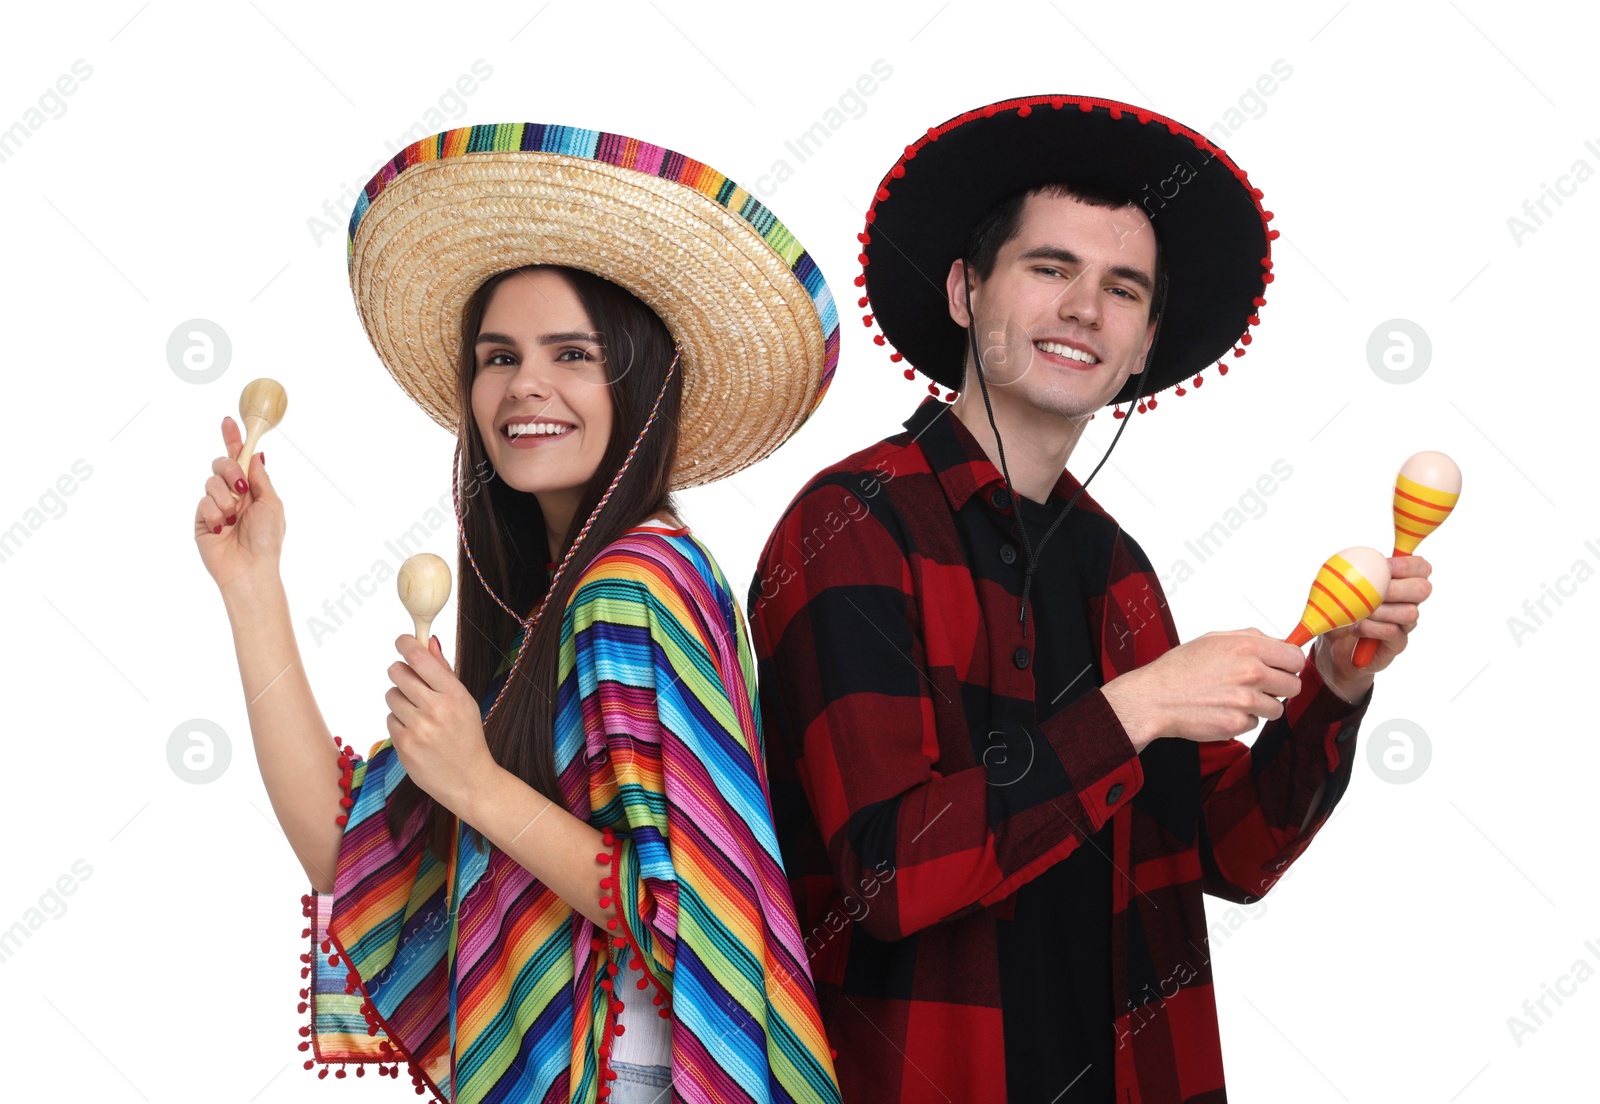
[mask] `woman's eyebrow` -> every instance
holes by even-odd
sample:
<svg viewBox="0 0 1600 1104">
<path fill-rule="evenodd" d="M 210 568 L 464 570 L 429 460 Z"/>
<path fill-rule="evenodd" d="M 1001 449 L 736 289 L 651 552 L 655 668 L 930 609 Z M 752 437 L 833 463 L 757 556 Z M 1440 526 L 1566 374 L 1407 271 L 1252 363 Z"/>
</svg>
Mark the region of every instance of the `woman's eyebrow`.
<svg viewBox="0 0 1600 1104">
<path fill-rule="evenodd" d="M 594 343 L 597 337 L 591 333 L 576 331 L 568 331 L 541 335 L 538 340 L 539 345 L 544 346 L 569 342 L 579 342 Z M 516 347 L 517 343 L 515 339 L 507 335 L 495 332 L 483 332 L 478 335 L 474 344 L 495 343 Z"/>
</svg>

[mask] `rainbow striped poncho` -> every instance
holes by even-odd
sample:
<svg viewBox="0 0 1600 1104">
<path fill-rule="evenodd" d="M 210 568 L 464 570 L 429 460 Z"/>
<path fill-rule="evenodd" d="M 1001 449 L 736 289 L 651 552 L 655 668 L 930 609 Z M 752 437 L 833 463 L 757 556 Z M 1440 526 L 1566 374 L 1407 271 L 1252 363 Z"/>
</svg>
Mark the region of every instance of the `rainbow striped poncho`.
<svg viewBox="0 0 1600 1104">
<path fill-rule="evenodd" d="M 653 1012 L 643 993 L 609 991 L 621 957 L 631 953 L 658 987 L 652 1000 L 672 1017 L 672 1100 L 837 1103 L 839 1093 L 772 821 L 752 659 L 742 614 L 710 552 L 687 530 L 644 525 L 615 540 L 584 572 L 562 619 L 555 754 L 569 810 L 616 837 L 609 855 L 623 923 L 621 933 L 598 928 L 491 843 L 483 853 L 458 829 L 453 862 L 441 864 L 421 840 L 422 817 L 413 817 L 408 839 L 390 839 L 384 806 L 405 773 L 388 739 L 363 760 L 346 747 L 347 817 L 332 894 L 303 897 L 312 948 L 303 959 L 306 1068 L 353 1065 L 397 1077 L 403 1062 L 417 1091 L 446 1102 L 590 1102 L 610 1095 L 605 1075 L 617 1000 Z M 509 658 L 482 701 L 484 711 L 503 682 Z"/>
</svg>

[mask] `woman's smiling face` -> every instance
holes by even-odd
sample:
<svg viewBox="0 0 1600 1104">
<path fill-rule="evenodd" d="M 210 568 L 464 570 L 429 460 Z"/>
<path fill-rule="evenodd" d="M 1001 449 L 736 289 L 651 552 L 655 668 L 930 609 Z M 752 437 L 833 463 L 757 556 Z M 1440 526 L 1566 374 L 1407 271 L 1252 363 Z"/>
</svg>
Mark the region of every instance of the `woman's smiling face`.
<svg viewBox="0 0 1600 1104">
<path fill-rule="evenodd" d="M 513 275 L 498 284 L 485 308 L 475 346 L 476 367 L 470 396 L 474 419 L 496 473 L 511 488 L 538 495 L 547 520 L 564 529 L 605 454 L 613 425 L 613 405 L 605 348 L 573 287 L 557 271 L 539 270 Z"/>
</svg>

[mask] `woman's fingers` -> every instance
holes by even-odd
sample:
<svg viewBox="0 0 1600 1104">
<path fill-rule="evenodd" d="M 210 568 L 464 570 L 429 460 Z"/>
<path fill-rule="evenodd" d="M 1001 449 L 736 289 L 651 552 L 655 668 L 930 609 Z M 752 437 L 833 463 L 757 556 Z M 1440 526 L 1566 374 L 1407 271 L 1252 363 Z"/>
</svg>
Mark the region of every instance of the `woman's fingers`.
<svg viewBox="0 0 1600 1104">
<path fill-rule="evenodd" d="M 230 458 L 236 458 L 242 449 L 243 440 L 239 425 L 230 416 L 225 416 L 222 425 L 222 431 L 226 454 Z"/>
<path fill-rule="evenodd" d="M 243 442 L 238 426 L 231 417 L 225 417 L 223 424 L 223 437 L 227 455 L 214 462 L 213 468 L 238 495 L 244 495 L 248 487 L 248 475 L 244 470 L 238 459 L 243 447 Z"/>
<path fill-rule="evenodd" d="M 205 486 L 209 501 L 213 504 L 218 520 L 224 520 L 229 517 L 235 517 L 242 504 L 240 499 L 224 482 L 222 476 L 214 475 L 207 479 Z"/>
<path fill-rule="evenodd" d="M 225 519 L 217 510 L 215 504 L 208 495 L 201 498 L 197 506 L 196 519 L 197 526 L 215 534 L 219 533 L 223 527 Z"/>
<path fill-rule="evenodd" d="M 246 475 L 237 460 L 229 457 L 220 457 L 213 460 L 213 473 L 220 477 L 225 486 L 232 490 L 236 498 L 244 498 L 249 487 Z M 239 490 L 242 485 L 246 490 Z"/>
</svg>

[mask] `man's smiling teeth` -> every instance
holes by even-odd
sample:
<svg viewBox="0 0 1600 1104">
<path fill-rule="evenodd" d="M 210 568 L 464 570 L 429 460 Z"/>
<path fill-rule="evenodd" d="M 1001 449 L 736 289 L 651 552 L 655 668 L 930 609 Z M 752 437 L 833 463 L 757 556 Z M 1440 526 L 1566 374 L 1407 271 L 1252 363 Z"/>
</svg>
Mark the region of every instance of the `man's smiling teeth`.
<svg viewBox="0 0 1600 1104">
<path fill-rule="evenodd" d="M 519 436 L 531 434 L 538 435 L 558 435 L 571 429 L 571 426 L 559 426 L 549 423 L 527 423 L 529 424 L 511 425 L 507 427 L 507 434 L 514 438 Z"/>
<path fill-rule="evenodd" d="M 1094 356 L 1076 349 L 1069 346 L 1047 341 L 1039 341 L 1034 344 L 1043 351 L 1094 365 L 1099 362 Z"/>
</svg>

